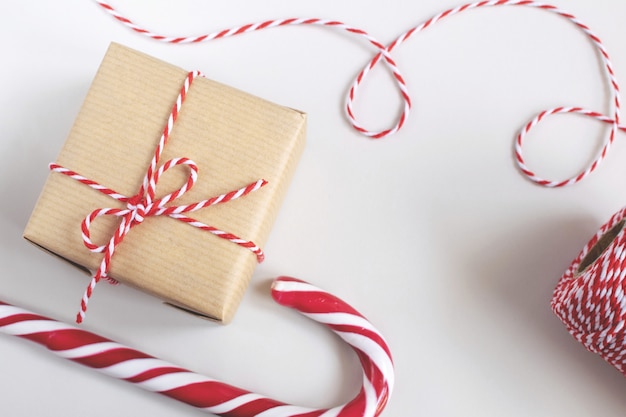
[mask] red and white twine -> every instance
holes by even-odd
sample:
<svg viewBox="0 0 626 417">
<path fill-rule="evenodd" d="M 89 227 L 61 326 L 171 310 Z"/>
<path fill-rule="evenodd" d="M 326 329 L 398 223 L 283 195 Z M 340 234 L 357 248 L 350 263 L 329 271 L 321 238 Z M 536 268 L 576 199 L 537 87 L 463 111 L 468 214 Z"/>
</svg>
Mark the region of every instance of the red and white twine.
<svg viewBox="0 0 626 417">
<path fill-rule="evenodd" d="M 392 51 L 418 33 L 446 18 L 474 9 L 499 6 L 522 6 L 543 10 L 557 15 L 570 21 L 587 36 L 596 50 L 604 68 L 604 74 L 610 93 L 610 110 L 608 115 L 581 107 L 556 107 L 542 111 L 527 123 L 519 133 L 514 143 L 515 160 L 522 173 L 530 180 L 546 187 L 559 187 L 577 183 L 594 171 L 606 156 L 618 129 L 626 130 L 626 126 L 620 125 L 620 90 L 608 52 L 599 37 L 585 24 L 573 15 L 555 6 L 534 1 L 516 0 L 495 0 L 470 3 L 446 10 L 407 30 L 386 46 L 364 30 L 350 26 L 339 21 L 314 18 L 293 18 L 273 20 L 244 25 L 197 36 L 165 36 L 155 33 L 136 24 L 107 3 L 95 0 L 98 4 L 120 22 L 136 32 L 158 41 L 175 44 L 204 42 L 276 27 L 296 25 L 316 25 L 344 31 L 361 37 L 374 47 L 376 54 L 364 67 L 351 84 L 346 98 L 345 111 L 348 119 L 353 128 L 364 135 L 373 138 L 381 138 L 395 134 L 402 128 L 409 115 L 411 107 L 411 98 L 405 80 L 391 55 Z M 542 178 L 527 167 L 524 160 L 522 147 L 524 139 L 531 129 L 549 116 L 564 113 L 572 113 L 592 118 L 611 125 L 611 129 L 606 136 L 602 149 L 594 160 L 578 174 L 566 180 L 555 181 Z M 358 121 L 353 108 L 358 89 L 369 73 L 382 59 L 392 74 L 397 88 L 403 102 L 403 109 L 392 127 L 379 131 L 370 131 Z"/>
<path fill-rule="evenodd" d="M 40 344 L 59 356 L 95 369 L 105 374 L 131 383 L 146 390 L 158 393 L 191 405 L 209 413 L 230 417 L 288 417 L 292 416 L 311 417 L 376 417 L 382 412 L 393 389 L 394 381 L 393 363 L 389 348 L 380 332 L 362 315 L 342 300 L 308 283 L 291 278 L 284 277 L 275 280 L 272 289 L 272 297 L 281 305 L 293 308 L 311 319 L 324 325 L 349 344 L 356 353 L 363 369 L 363 380 L 361 388 L 355 397 L 345 404 L 329 409 L 314 409 L 290 405 L 218 381 L 195 373 L 73 326 L 59 322 L 13 306 L 0 302 L 0 332 L 20 337 Z"/>
<path fill-rule="evenodd" d="M 198 180 L 198 166 L 189 158 L 175 158 L 167 161 L 159 167 L 160 158 L 183 104 L 189 88 L 196 77 L 201 76 L 200 72 L 190 72 L 186 78 L 171 112 L 139 191 L 135 196 L 128 197 L 57 164 L 50 164 L 51 171 L 65 175 L 114 199 L 126 204 L 126 208 L 98 208 L 91 212 L 83 221 L 81 225 L 83 242 L 90 251 L 104 254 L 99 267 L 90 282 L 83 296 L 76 320 L 80 324 L 85 316 L 89 300 L 96 286 L 102 278 L 115 283 L 108 275 L 115 250 L 132 228 L 142 223 L 148 216 L 167 216 L 232 242 L 249 250 L 256 255 L 258 262 L 262 262 L 264 257 L 263 251 L 254 243 L 189 217 L 184 213 L 191 213 L 218 204 L 226 203 L 256 191 L 268 183 L 264 180 L 260 179 L 239 189 L 191 204 L 176 206 L 168 205 L 189 191 Z M 156 188 L 159 180 L 166 171 L 180 165 L 189 168 L 188 180 L 177 190 L 160 198 L 156 198 Z M 93 221 L 102 216 L 114 216 L 122 219 L 114 234 L 106 245 L 99 246 L 91 240 L 90 228 Z"/>
<path fill-rule="evenodd" d="M 621 108 L 620 89 L 609 54 L 599 37 L 585 24 L 573 15 L 555 6 L 534 1 L 520 0 L 496 0 L 468 3 L 446 10 L 407 30 L 386 46 L 362 29 L 355 28 L 338 21 L 313 18 L 294 18 L 264 21 L 191 37 L 168 37 L 157 34 L 137 25 L 106 3 L 96 0 L 98 4 L 119 21 L 134 31 L 159 41 L 171 43 L 197 43 L 286 25 L 316 25 L 344 31 L 361 37 L 375 48 L 375 55 L 363 68 L 351 84 L 346 98 L 345 111 L 350 124 L 360 133 L 371 138 L 380 138 L 392 135 L 403 127 L 411 108 L 411 98 L 405 80 L 391 55 L 396 48 L 414 35 L 447 18 L 474 9 L 501 6 L 520 6 L 533 8 L 552 13 L 567 20 L 584 33 L 596 51 L 603 68 L 603 73 L 609 93 L 608 114 L 576 106 L 561 106 L 541 111 L 524 125 L 514 141 L 515 161 L 522 173 L 533 182 L 546 187 L 561 187 L 579 182 L 595 171 L 606 156 L 618 130 L 626 131 L 626 125 L 621 124 L 620 113 Z M 566 324 L 572 334 L 590 350 L 600 354 L 626 375 L 626 297 L 624 293 L 626 286 L 626 267 L 625 260 L 626 231 L 622 230 L 594 264 L 581 273 L 577 272 L 580 261 L 612 226 L 626 217 L 626 208 L 615 215 L 598 233 L 586 247 L 560 281 L 555 291 L 552 307 L 557 314 Z M 576 175 L 568 179 L 555 181 L 540 177 L 527 166 L 523 157 L 523 143 L 529 132 L 550 115 L 575 114 L 590 118 L 610 125 L 600 152 L 589 165 Z M 403 102 L 403 109 L 392 127 L 380 131 L 370 131 L 357 120 L 353 107 L 358 89 L 372 69 L 382 61 L 391 73 Z"/>
<path fill-rule="evenodd" d="M 376 54 L 363 68 L 352 83 L 346 99 L 345 110 L 350 124 L 363 135 L 373 138 L 391 136 L 402 128 L 411 110 L 411 100 L 406 83 L 391 54 L 400 45 L 415 35 L 445 18 L 478 8 L 501 6 L 525 6 L 550 12 L 568 20 L 586 35 L 598 53 L 610 94 L 609 115 L 579 107 L 557 107 L 542 111 L 525 125 L 516 138 L 514 148 L 517 164 L 524 175 L 534 182 L 547 187 L 559 187 L 577 183 L 593 172 L 606 156 L 618 130 L 626 130 L 626 126 L 620 124 L 620 90 L 608 52 L 597 35 L 576 17 L 554 6 L 533 1 L 511 0 L 493 0 L 465 4 L 442 12 L 403 33 L 386 46 L 363 30 L 333 20 L 297 18 L 265 21 L 192 37 L 169 37 L 156 34 L 137 25 L 104 2 L 96 2 L 119 21 L 133 30 L 158 41 L 173 43 L 197 43 L 286 25 L 318 25 L 344 31 L 361 37 L 374 47 Z M 99 370 L 104 373 L 187 403 L 211 413 L 235 417 L 261 416 L 342 417 L 376 417 L 381 413 L 393 389 L 394 374 L 392 358 L 384 338 L 362 315 L 341 300 L 307 283 L 290 278 L 278 278 L 271 292 L 277 302 L 294 308 L 310 318 L 327 326 L 355 350 L 363 368 L 363 384 L 357 396 L 349 403 L 327 410 L 310 409 L 288 405 L 196 374 L 85 331 L 0 302 L 0 332 L 18 336 L 42 344 L 60 356 Z M 125 204 L 126 208 L 102 208 L 93 211 L 82 223 L 83 241 L 90 250 L 104 253 L 103 261 L 87 290 L 77 320 L 81 321 L 94 286 L 100 279 L 108 277 L 108 269 L 116 247 L 130 230 L 149 216 L 165 215 L 207 231 L 249 249 L 262 261 L 263 252 L 253 243 L 199 222 L 184 214 L 247 195 L 265 185 L 263 180 L 213 198 L 185 206 L 167 206 L 191 188 L 197 179 L 197 165 L 187 158 L 172 159 L 159 166 L 159 159 L 189 87 L 198 73 L 190 73 L 175 104 L 140 190 L 134 197 L 127 197 L 59 165 L 51 164 L 52 171 L 66 175 Z M 560 280 L 552 301 L 552 307 L 574 336 L 590 350 L 598 353 L 626 375 L 626 232 L 623 227 L 626 217 L 626 208 L 613 216 L 590 241 Z M 563 181 L 553 181 L 541 178 L 527 167 L 523 158 L 522 146 L 527 133 L 549 116 L 566 113 L 582 115 L 610 125 L 601 151 L 591 164 L 574 177 Z M 353 107 L 358 89 L 372 69 L 382 61 L 391 72 L 404 105 L 400 114 L 392 127 L 379 131 L 367 130 L 356 118 Z M 167 169 L 184 164 L 190 172 L 187 182 L 178 190 L 160 199 L 155 196 L 159 178 Z M 107 245 L 99 246 L 91 241 L 90 226 L 96 218 L 106 215 L 121 217 L 121 224 Z M 585 268 L 580 267 L 599 244 L 607 246 Z M 601 238 L 608 233 L 612 239 L 607 243 Z"/>
<path fill-rule="evenodd" d="M 551 308 L 567 327 L 571 334 L 590 351 L 598 354 L 626 376 L 626 299 L 625 295 L 626 281 L 626 232 L 623 227 L 626 220 L 626 207 L 612 216 L 610 220 L 602 226 L 586 245 L 561 278 L 554 292 Z M 600 241 L 608 232 L 612 238 L 608 243 Z M 587 261 L 587 257 L 593 258 Z"/>
</svg>

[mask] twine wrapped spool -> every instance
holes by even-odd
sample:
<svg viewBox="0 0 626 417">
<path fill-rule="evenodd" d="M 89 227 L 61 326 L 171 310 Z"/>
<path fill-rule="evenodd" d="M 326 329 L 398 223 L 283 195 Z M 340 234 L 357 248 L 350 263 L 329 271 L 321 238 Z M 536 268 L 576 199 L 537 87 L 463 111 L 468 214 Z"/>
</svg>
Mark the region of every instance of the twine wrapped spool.
<svg viewBox="0 0 626 417">
<path fill-rule="evenodd" d="M 626 340 L 625 336 L 626 304 L 625 292 L 626 282 L 626 206 L 611 217 L 589 241 L 559 281 L 555 289 L 551 305 L 554 312 L 566 326 L 571 334 L 590 351 L 598 354 L 626 376 Z"/>
</svg>

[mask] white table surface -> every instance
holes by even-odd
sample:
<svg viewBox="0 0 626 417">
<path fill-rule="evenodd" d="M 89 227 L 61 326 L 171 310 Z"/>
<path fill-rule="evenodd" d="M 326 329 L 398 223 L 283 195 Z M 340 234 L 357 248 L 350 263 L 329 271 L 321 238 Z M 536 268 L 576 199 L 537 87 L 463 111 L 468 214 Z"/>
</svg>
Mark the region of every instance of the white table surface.
<svg viewBox="0 0 626 417">
<path fill-rule="evenodd" d="M 589 41 L 570 22 L 544 11 L 516 6 L 476 10 L 446 20 L 411 39 L 394 54 L 410 88 L 415 107 L 404 129 L 391 138 L 372 142 L 353 131 L 342 113 L 345 91 L 374 50 L 359 37 L 319 27 L 285 27 L 199 45 L 177 46 L 158 43 L 127 30 L 90 1 L 71 0 L 59 2 L 3 2 L 0 17 L 0 132 L 0 299 L 71 323 L 87 280 L 73 268 L 23 242 L 21 234 L 53 161 L 69 130 L 109 42 L 116 41 L 188 69 L 198 69 L 214 79 L 309 114 L 307 146 L 267 246 L 267 261 L 258 267 L 234 322 L 226 327 L 205 322 L 128 287 L 98 286 L 84 328 L 217 379 L 285 401 L 308 406 L 329 407 L 350 399 L 360 385 L 360 369 L 353 352 L 324 328 L 274 304 L 268 295 L 271 278 L 286 274 L 305 279 L 345 299 L 367 316 L 388 338 L 396 364 L 396 389 L 383 416 L 492 417 L 623 416 L 626 411 L 626 379 L 575 341 L 548 308 L 558 278 L 597 228 L 625 203 L 626 151 L 621 133 L 605 163 L 588 180 L 567 189 L 544 189 L 525 180 L 512 164 L 512 144 L 517 131 L 538 111 L 563 104 L 608 111 L 608 93 L 597 57 Z M 0 414 L 8 416 L 200 416 L 199 411 L 55 357 L 26 341 L 0 335 Z M 123 13 L 155 31 L 187 36 L 262 20 L 292 17 L 319 17 L 339 20 L 364 29 L 384 43 L 445 8 L 460 5 L 456 0 L 311 2 L 255 1 L 113 1 Z M 576 116 L 557 116 L 531 132 L 526 150 L 529 165 L 542 175 L 558 180 L 577 173 L 595 155 L 608 128 Z M 618 80 L 626 80 L 626 1 L 559 0 L 554 3 L 574 13 L 603 39 L 614 63 Z M 387 73 L 380 66 L 363 85 L 356 107 L 360 119 L 371 128 L 387 128 L 396 116 L 400 101 Z"/>
</svg>

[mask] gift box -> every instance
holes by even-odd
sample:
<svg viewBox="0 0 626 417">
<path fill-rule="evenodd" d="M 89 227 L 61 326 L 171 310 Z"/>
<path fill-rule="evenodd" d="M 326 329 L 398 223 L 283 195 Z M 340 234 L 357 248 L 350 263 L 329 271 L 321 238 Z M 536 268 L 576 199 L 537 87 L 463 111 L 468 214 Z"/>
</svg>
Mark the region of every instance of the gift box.
<svg viewBox="0 0 626 417">
<path fill-rule="evenodd" d="M 200 76 L 193 81 L 178 115 L 160 161 L 183 157 L 193 160 L 199 168 L 196 185 L 172 204 L 185 205 L 230 192 L 260 179 L 267 180 L 267 185 L 243 197 L 205 208 L 189 214 L 195 220 L 250 241 L 261 247 L 265 244 L 304 145 L 306 117 L 302 112 L 275 104 Z M 134 196 L 140 189 L 173 106 L 188 75 L 187 71 L 117 44 L 111 43 L 56 163 L 125 196 Z M 117 248 L 110 263 L 109 276 L 123 283 L 139 288 L 183 309 L 225 323 L 231 320 L 248 284 L 258 260 L 254 253 L 230 241 L 167 216 L 151 216 L 129 231 Z M 85 246 L 81 229 L 82 220 L 97 208 L 127 208 L 126 204 L 116 200 L 66 175 L 51 172 L 24 232 L 25 239 L 91 272 L 100 266 L 104 254 L 90 252 Z M 105 246 L 117 230 L 121 218 L 113 216 L 100 216 L 90 226 L 92 242 Z M 186 182 L 189 174 L 185 166 L 176 166 L 162 175 L 156 188 L 157 197 L 170 193 Z"/>
</svg>

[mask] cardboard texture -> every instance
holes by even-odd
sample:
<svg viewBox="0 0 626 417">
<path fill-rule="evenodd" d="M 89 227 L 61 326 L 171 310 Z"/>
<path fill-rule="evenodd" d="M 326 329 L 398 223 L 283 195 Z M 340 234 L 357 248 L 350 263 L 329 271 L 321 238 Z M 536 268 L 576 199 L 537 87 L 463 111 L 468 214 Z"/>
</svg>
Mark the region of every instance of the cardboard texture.
<svg viewBox="0 0 626 417">
<path fill-rule="evenodd" d="M 177 205 L 187 204 L 237 189 L 261 178 L 268 180 L 268 185 L 242 198 L 192 213 L 190 217 L 264 246 L 304 145 L 306 116 L 301 112 L 274 104 L 205 78 L 197 78 L 192 85 L 161 159 L 161 163 L 175 157 L 188 157 L 199 165 L 198 181 L 192 190 L 173 203 Z M 138 191 L 172 107 L 188 71 L 176 67 L 117 44 L 111 44 L 57 161 L 61 165 L 127 196 L 132 196 Z M 118 247 L 111 265 L 110 276 L 122 282 L 139 288 L 175 305 L 224 323 L 231 320 L 251 277 L 257 261 L 254 253 L 233 243 L 167 217 L 148 217 L 145 222 L 133 228 Z M 51 172 L 24 232 L 24 238 L 71 262 L 92 271 L 99 266 L 103 255 L 91 253 L 83 244 L 80 227 L 82 219 L 96 208 L 123 207 L 121 203 L 61 174 Z M 187 172 L 183 166 L 167 171 L 157 186 L 157 196 L 165 195 L 185 183 Z M 120 220 L 107 215 L 92 224 L 92 240 L 100 245 L 108 242 Z"/>
</svg>

